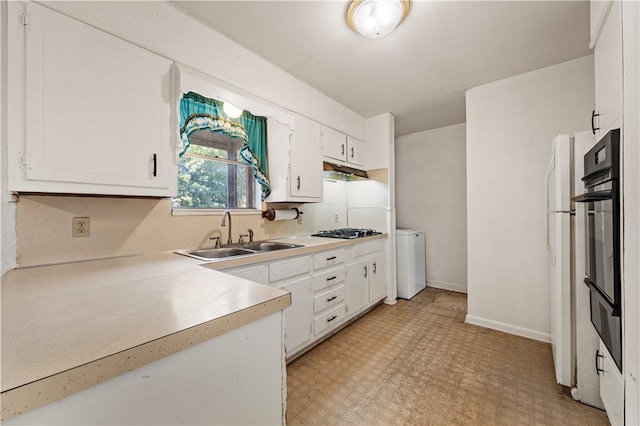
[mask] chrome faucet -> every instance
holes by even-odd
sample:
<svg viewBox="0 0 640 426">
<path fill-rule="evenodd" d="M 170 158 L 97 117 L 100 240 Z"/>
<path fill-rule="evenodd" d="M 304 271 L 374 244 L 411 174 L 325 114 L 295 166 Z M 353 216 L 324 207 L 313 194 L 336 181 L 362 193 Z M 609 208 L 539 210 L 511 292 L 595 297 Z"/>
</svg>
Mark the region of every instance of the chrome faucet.
<svg viewBox="0 0 640 426">
<path fill-rule="evenodd" d="M 228 239 L 227 244 L 232 244 L 232 236 L 231 215 L 229 211 L 225 210 L 223 214 L 222 219 L 221 225 L 222 227 L 226 226 L 225 223 L 225 219 L 228 214 L 229 220 L 229 226 Z"/>
</svg>

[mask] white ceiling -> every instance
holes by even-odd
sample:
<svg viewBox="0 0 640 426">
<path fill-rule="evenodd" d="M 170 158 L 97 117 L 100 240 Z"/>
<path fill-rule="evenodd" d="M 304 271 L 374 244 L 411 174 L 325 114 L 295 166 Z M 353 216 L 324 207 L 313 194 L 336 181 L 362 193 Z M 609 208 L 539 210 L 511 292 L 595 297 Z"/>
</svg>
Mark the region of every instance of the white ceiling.
<svg viewBox="0 0 640 426">
<path fill-rule="evenodd" d="M 469 88 L 590 54 L 589 43 L 589 1 L 446 1 L 414 0 L 409 15 L 392 34 L 380 39 L 367 39 L 351 31 L 344 20 L 348 1 L 181 1 L 173 3 L 180 9 L 366 118 L 386 112 L 392 112 L 396 118 L 396 136 L 458 123 L 465 122 L 465 90 Z"/>
</svg>

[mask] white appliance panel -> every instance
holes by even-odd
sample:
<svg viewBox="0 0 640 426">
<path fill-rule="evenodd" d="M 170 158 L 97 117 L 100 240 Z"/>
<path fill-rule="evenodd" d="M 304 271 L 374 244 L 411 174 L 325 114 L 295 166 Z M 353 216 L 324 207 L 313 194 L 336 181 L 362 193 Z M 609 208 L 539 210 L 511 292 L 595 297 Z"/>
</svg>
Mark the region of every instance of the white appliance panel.
<svg viewBox="0 0 640 426">
<path fill-rule="evenodd" d="M 426 268 L 425 264 L 426 260 L 425 237 L 424 231 L 413 229 L 398 229 L 396 234 L 397 248 L 397 285 L 398 297 L 402 298 L 409 299 L 426 287 Z"/>
</svg>

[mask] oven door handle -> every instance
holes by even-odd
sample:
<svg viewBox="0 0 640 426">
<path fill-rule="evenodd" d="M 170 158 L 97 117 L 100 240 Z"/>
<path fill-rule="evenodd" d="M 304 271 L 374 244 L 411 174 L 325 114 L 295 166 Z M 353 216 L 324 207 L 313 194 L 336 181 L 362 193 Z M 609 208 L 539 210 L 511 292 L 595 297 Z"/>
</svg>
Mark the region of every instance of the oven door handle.
<svg viewBox="0 0 640 426">
<path fill-rule="evenodd" d="M 579 195 L 572 198 L 572 201 L 584 203 L 600 201 L 612 199 L 612 190 L 605 190 L 594 192 L 590 192 Z"/>
<path fill-rule="evenodd" d="M 585 277 L 584 282 L 589 288 L 596 292 L 601 299 L 606 303 L 611 311 L 611 316 L 621 317 L 621 312 L 620 305 L 617 303 L 612 303 L 610 299 L 604 293 L 589 277 Z"/>
</svg>

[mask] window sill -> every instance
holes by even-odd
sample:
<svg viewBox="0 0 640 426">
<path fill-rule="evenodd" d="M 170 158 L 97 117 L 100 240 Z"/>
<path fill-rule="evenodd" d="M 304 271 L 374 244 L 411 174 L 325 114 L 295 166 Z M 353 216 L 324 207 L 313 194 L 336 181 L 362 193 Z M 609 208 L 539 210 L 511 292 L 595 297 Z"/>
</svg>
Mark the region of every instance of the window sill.
<svg viewBox="0 0 640 426">
<path fill-rule="evenodd" d="M 172 211 L 172 216 L 219 216 L 223 214 L 227 210 L 234 216 L 243 215 L 252 215 L 261 216 L 262 214 L 261 210 L 257 209 L 177 209 L 173 208 Z"/>
</svg>

